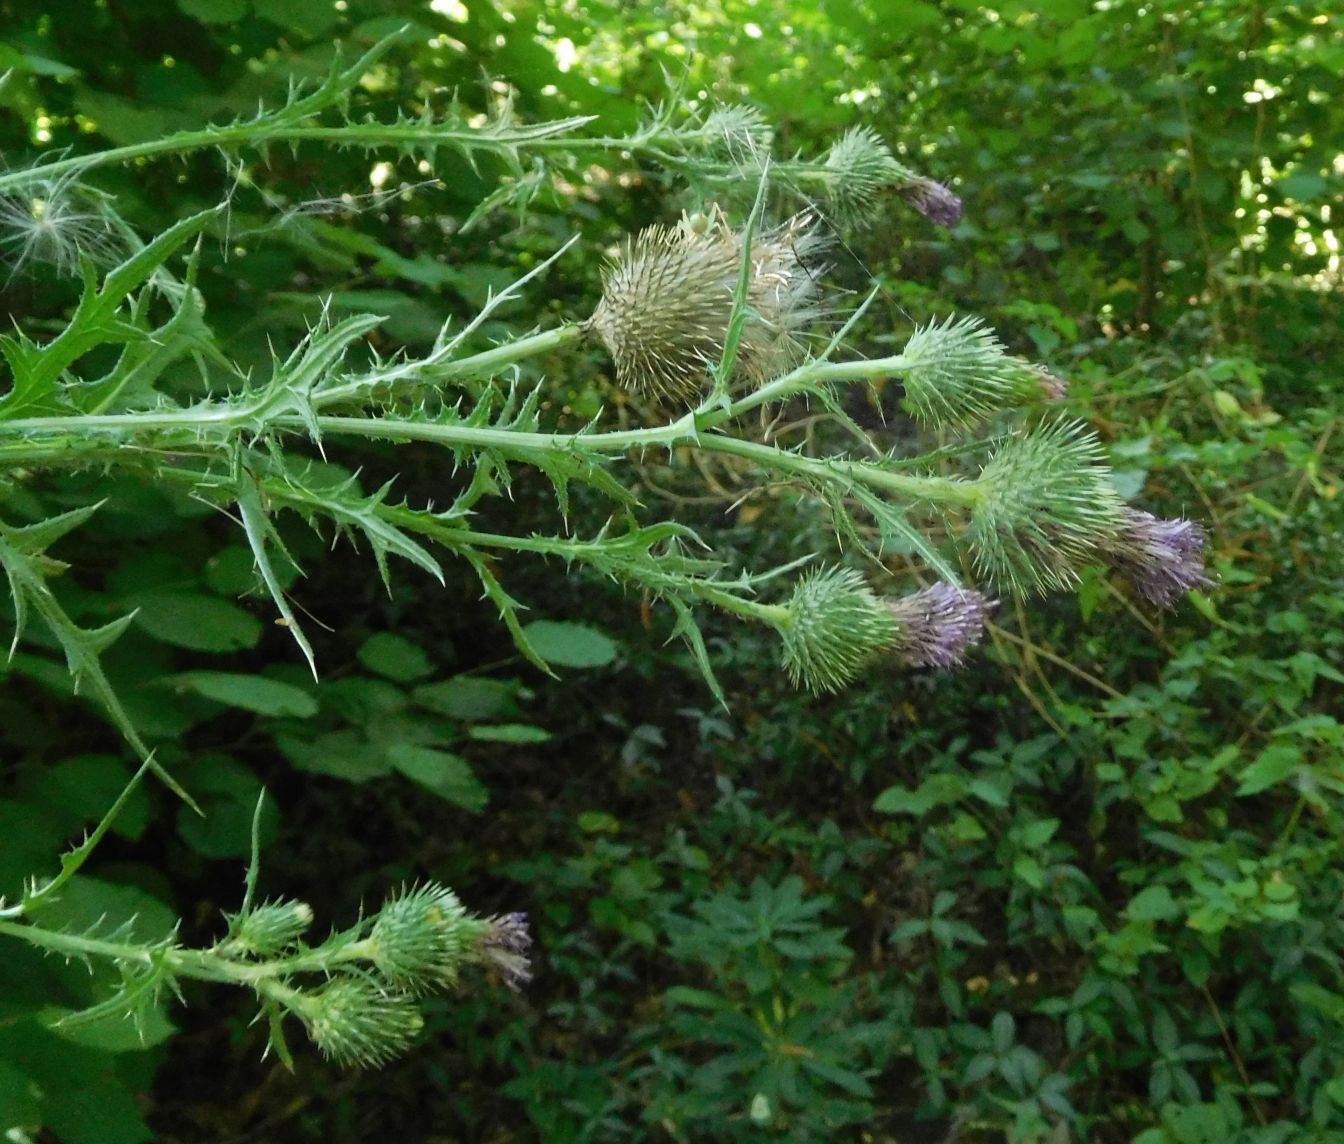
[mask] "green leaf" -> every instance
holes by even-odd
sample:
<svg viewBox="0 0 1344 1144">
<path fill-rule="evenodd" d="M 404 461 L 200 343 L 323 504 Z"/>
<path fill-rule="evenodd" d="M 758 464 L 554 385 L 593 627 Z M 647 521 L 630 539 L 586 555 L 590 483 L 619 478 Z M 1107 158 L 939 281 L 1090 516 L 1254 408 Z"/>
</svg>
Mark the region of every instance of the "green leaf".
<svg viewBox="0 0 1344 1144">
<path fill-rule="evenodd" d="M 177 1032 L 177 1028 L 158 1005 L 138 1012 L 136 1020 L 130 1020 L 124 1012 L 109 1012 L 88 1020 L 78 1020 L 81 1010 L 57 1006 L 44 1007 L 38 1014 L 38 1020 L 53 1033 L 64 1040 L 86 1047 L 109 1053 L 139 1052 L 165 1041 Z"/>
<path fill-rule="evenodd" d="M 1242 796 L 1256 794 L 1283 781 L 1300 765 L 1303 756 L 1299 747 L 1289 743 L 1273 743 L 1266 747 L 1255 760 L 1241 772 L 1237 795 Z"/>
<path fill-rule="evenodd" d="M 138 887 L 105 881 L 78 874 L 67 882 L 59 895 L 35 912 L 35 920 L 44 927 L 78 933 L 122 927 L 123 940 L 138 943 L 151 943 L 170 938 L 179 922 L 174 911 L 163 902 Z M 196 818 L 195 811 L 183 811 Z"/>
<path fill-rule="evenodd" d="M 1163 921 L 1172 920 L 1180 916 L 1183 911 L 1166 886 L 1154 885 L 1145 888 L 1130 901 L 1125 911 L 1129 918 L 1136 921 Z"/>
<path fill-rule="evenodd" d="M 251 770 L 228 756 L 206 755 L 197 758 L 186 772 L 186 780 L 202 802 L 203 814 L 180 812 L 177 823 L 178 833 L 193 850 L 209 859 L 244 858 L 250 855 L 254 816 L 259 815 L 259 835 L 263 845 L 274 839 L 279 830 L 279 812 L 273 800 L 266 800 L 257 812 L 262 784 Z"/>
<path fill-rule="evenodd" d="M 575 668 L 590 668 L 607 666 L 615 660 L 619 646 L 604 634 L 586 625 L 577 623 L 540 620 L 526 625 L 523 630 L 532 646 L 541 657 L 553 665 Z"/>
<path fill-rule="evenodd" d="M 138 627 L 165 643 L 195 650 L 211 652 L 231 652 L 255 647 L 264 629 L 262 622 L 232 603 L 213 596 L 184 592 L 153 592 L 135 595 L 129 602 L 138 609 L 134 618 Z"/>
<path fill-rule="evenodd" d="M 0 418 L 12 418 L 46 410 L 62 411 L 59 395 L 64 372 L 96 346 L 138 338 L 143 332 L 120 318 L 117 311 L 130 293 L 145 283 L 168 258 L 218 216 L 222 208 L 212 208 L 179 221 L 106 275 L 101 288 L 97 287 L 90 269 L 76 311 L 60 334 L 42 347 L 23 337 L 0 336 L 0 347 L 14 375 L 12 389 L 0 399 Z"/>
<path fill-rule="evenodd" d="M 474 813 L 482 812 L 488 801 L 488 791 L 479 781 L 466 760 L 453 753 L 403 743 L 392 746 L 388 752 L 388 757 L 396 770 L 437 796 L 455 805 Z"/>
<path fill-rule="evenodd" d="M 0 1127 L 41 1124 L 43 1120 L 40 1098 L 42 1094 L 42 1088 L 35 1080 L 16 1065 L 0 1056 Z M 0 65 L 4 61 L 0 55 Z"/>
<path fill-rule="evenodd" d="M 162 682 L 181 691 L 190 691 L 219 703 L 264 715 L 306 718 L 317 713 L 318 703 L 308 692 L 297 686 L 261 676 L 218 672 L 192 672 L 163 678 Z"/>
<path fill-rule="evenodd" d="M 474 721 L 517 715 L 519 710 L 515 697 L 518 691 L 518 684 L 462 675 L 445 681 L 417 686 L 411 694 L 416 703 L 430 710 L 461 720 Z"/>
<path fill-rule="evenodd" d="M 68 79 L 80 74 L 78 70 L 61 62 L 29 53 L 25 54 L 11 45 L 0 43 L 0 72 L 12 71 L 37 75 L 44 75 L 59 79 Z"/>
<path fill-rule="evenodd" d="M 312 773 L 327 775 L 358 783 L 387 775 L 392 769 L 384 748 L 367 741 L 362 734 L 352 731 L 339 731 L 325 734 L 311 740 L 285 735 L 277 736 L 276 742 L 282 753 L 299 769 Z"/>
<path fill-rule="evenodd" d="M 1326 178 L 1319 174 L 1308 172 L 1296 172 L 1279 179 L 1275 185 L 1286 197 L 1302 202 L 1307 202 L 1323 197 L 1327 192 L 1329 184 Z"/>
<path fill-rule="evenodd" d="M 475 740 L 517 744 L 539 743 L 548 741 L 552 737 L 551 732 L 534 725 L 514 724 L 482 725 L 471 726 L 468 730 L 468 735 Z"/>
<path fill-rule="evenodd" d="M 72 823 L 71 830 L 99 820 L 132 779 L 134 773 L 121 758 L 108 755 L 86 755 L 74 757 L 36 772 L 25 786 L 25 794 L 32 804 L 46 809 L 55 819 Z M 122 807 L 111 828 L 114 833 L 132 840 L 140 838 L 149 823 L 150 809 L 147 794 L 138 786 Z M 9 844 L 10 834 L 0 825 L 0 835 Z"/>
<path fill-rule="evenodd" d="M 968 794 L 969 788 L 963 779 L 956 775 L 948 774 L 932 774 L 914 791 L 899 785 L 889 787 L 878 796 L 873 805 L 873 809 L 881 813 L 921 816 L 936 808 L 957 802 Z"/>
<path fill-rule="evenodd" d="M 432 675 L 435 669 L 425 652 L 419 646 L 396 634 L 383 632 L 376 634 L 364 642 L 358 650 L 357 657 L 366 668 L 395 681 L 406 683 Z"/>
<path fill-rule="evenodd" d="M 235 23 L 247 15 L 250 5 L 248 0 L 176 0 L 178 8 L 186 15 L 206 23 L 214 24 Z M 264 10 L 269 12 L 272 0 L 268 0 Z"/>
</svg>

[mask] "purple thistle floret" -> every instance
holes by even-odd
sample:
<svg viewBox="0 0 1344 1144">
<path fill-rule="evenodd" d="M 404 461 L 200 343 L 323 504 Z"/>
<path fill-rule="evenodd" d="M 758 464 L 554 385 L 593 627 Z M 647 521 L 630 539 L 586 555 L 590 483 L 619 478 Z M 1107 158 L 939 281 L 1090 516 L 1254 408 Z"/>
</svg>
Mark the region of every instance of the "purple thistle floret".
<svg viewBox="0 0 1344 1144">
<path fill-rule="evenodd" d="M 937 225 L 950 227 L 956 225 L 963 216 L 963 201 L 943 184 L 928 178 L 919 178 L 899 188 L 899 192 L 914 209 Z"/>
<path fill-rule="evenodd" d="M 960 664 L 967 649 L 979 642 L 983 635 L 989 609 L 993 602 L 977 591 L 959 589 L 945 583 L 938 583 L 906 597 L 885 602 L 897 624 L 898 632 L 891 652 L 904 667 L 929 667 L 944 671 Z"/>
<path fill-rule="evenodd" d="M 531 980 L 532 974 L 528 954 L 532 943 L 526 914 L 520 912 L 493 917 L 487 920 L 487 927 L 479 940 L 478 952 L 483 960 L 500 971 L 507 986 L 515 992 Z"/>
<path fill-rule="evenodd" d="M 1145 511 L 1125 508 L 1118 537 L 1105 547 L 1104 555 L 1110 565 L 1131 580 L 1140 595 L 1154 606 L 1171 607 L 1190 589 L 1215 583 L 1205 573 L 1203 553 L 1206 538 L 1203 530 L 1197 523 L 1183 519 L 1169 520 L 1158 518 Z"/>
</svg>

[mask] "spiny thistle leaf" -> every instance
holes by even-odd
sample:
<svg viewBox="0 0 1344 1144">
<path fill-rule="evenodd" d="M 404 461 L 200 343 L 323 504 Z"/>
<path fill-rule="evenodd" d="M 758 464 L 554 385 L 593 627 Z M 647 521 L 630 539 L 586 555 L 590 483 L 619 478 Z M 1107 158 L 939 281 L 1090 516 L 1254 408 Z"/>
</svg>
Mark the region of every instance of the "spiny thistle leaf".
<svg viewBox="0 0 1344 1144">
<path fill-rule="evenodd" d="M 318 677 L 313 649 L 302 630 L 275 573 L 268 550 L 268 544 L 273 543 L 295 568 L 299 567 L 285 548 L 263 504 L 259 489 L 249 473 L 242 471 L 234 484 L 234 494 L 246 537 L 252 552 L 255 566 L 263 581 L 285 624 L 304 655 L 315 681 Z"/>
<path fill-rule="evenodd" d="M 214 207 L 179 221 L 106 275 L 100 288 L 95 281 L 90 265 L 86 262 L 85 287 L 72 319 L 57 337 L 42 347 L 24 337 L 0 336 L 0 347 L 13 374 L 13 387 L 0 400 L 0 418 L 6 419 L 43 411 L 61 411 L 64 405 L 59 396 L 62 375 L 75 361 L 99 345 L 137 340 L 143 333 L 118 315 L 119 308 L 169 257 L 219 215 L 223 207 Z"/>
<path fill-rule="evenodd" d="M 197 804 L 177 782 L 155 761 L 103 670 L 100 656 L 125 630 L 133 618 L 133 613 L 94 629 L 83 629 L 70 618 L 47 584 L 47 579 L 64 571 L 66 565 L 46 555 L 45 548 L 89 518 L 100 506 L 99 502 L 26 527 L 12 527 L 0 522 L 0 564 L 4 569 L 14 603 L 16 627 L 10 654 L 17 645 L 29 607 L 36 612 L 59 642 L 66 656 L 67 667 L 77 692 L 81 684 L 86 684 L 102 705 L 115 727 L 149 768 L 188 805 L 199 811 Z"/>
</svg>

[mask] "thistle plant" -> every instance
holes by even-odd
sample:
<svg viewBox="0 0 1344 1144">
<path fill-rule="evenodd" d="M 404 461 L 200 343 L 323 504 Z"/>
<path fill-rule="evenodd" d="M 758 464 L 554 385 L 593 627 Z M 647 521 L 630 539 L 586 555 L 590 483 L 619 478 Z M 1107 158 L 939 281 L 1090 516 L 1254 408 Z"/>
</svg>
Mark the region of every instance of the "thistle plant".
<svg viewBox="0 0 1344 1144">
<path fill-rule="evenodd" d="M 1147 601 L 1171 606 L 1185 590 L 1206 584 L 1197 525 L 1159 521 L 1124 504 L 1111 482 L 1101 441 L 1084 424 L 1060 416 L 1010 423 L 1011 411 L 1063 397 L 1058 379 L 1009 355 L 991 331 L 971 318 L 930 319 L 910 333 L 901 353 L 866 359 L 852 349 L 875 294 L 826 337 L 820 330 L 825 222 L 854 225 L 902 202 L 938 225 L 955 223 L 962 207 L 947 188 L 904 167 L 871 130 L 852 130 L 821 157 L 772 158 L 768 126 L 750 109 L 724 108 L 688 115 L 671 103 L 627 135 L 598 135 L 586 117 L 520 125 L 506 108 L 484 122 L 461 111 L 381 122 L 345 113 L 350 97 L 390 41 L 275 108 L 245 119 L 95 153 L 53 156 L 0 174 L 0 243 L 21 266 L 46 257 L 59 274 L 80 263 L 80 299 L 63 330 L 48 338 L 24 327 L 0 337 L 7 378 L 0 402 L 0 556 L 13 602 L 16 648 L 36 618 L 59 645 L 76 684 L 97 702 L 148 771 L 191 798 L 161 765 L 104 672 L 102 655 L 127 628 L 129 614 L 89 628 L 72 617 L 61 588 L 66 565 L 48 550 L 101 510 L 96 500 L 37 520 L 25 516 L 23 492 L 48 472 L 103 471 L 186 494 L 234 520 L 277 618 L 316 678 L 320 666 L 282 575 L 297 568 L 285 539 L 286 516 L 365 546 L 390 592 L 395 559 L 444 581 L 443 559 L 466 562 L 524 657 L 548 672 L 495 568 L 528 553 L 611 578 L 665 605 L 716 698 L 726 703 L 699 626 L 708 607 L 777 632 L 784 674 L 821 695 L 854 683 L 867 670 L 947 669 L 960 663 L 986 626 L 990 595 L 1069 589 L 1088 565 L 1109 564 L 1134 580 Z M 468 230 L 505 205 L 523 209 L 581 164 L 648 164 L 681 180 L 697 209 L 626 238 L 606 273 L 601 297 L 585 317 L 487 343 L 482 334 L 572 247 L 577 235 L 459 321 L 449 318 L 426 353 L 387 352 L 380 314 L 324 312 L 305 337 L 275 347 L 268 369 L 248 370 L 213 331 L 201 272 L 212 243 L 228 242 L 230 221 L 272 146 L 332 146 L 408 156 L 444 176 L 487 155 L 499 161 L 503 181 L 462 224 Z M 361 923 L 311 948 L 302 942 L 312 916 L 302 902 L 246 903 L 215 947 L 190 951 L 171 940 L 147 950 L 107 936 L 59 934 L 39 928 L 40 908 L 87 858 L 103 826 L 48 880 L 0 913 L 0 932 L 63 955 L 110 959 L 127 974 L 126 1011 L 190 976 L 252 988 L 280 1046 L 279 1019 L 293 1014 L 335 1060 L 375 1064 L 404 1050 L 416 1034 L 416 998 L 456 985 L 464 966 L 487 965 L 513 986 L 527 980 L 527 933 L 521 917 L 475 918 L 441 885 L 411 887 Z M 684 450 L 728 460 L 758 484 L 787 483 L 813 498 L 847 548 L 777 568 L 734 568 L 692 529 L 640 507 L 624 469 L 652 451 Z M 103 167 L 199 152 L 225 155 L 226 198 L 143 241 L 94 182 Z M 602 417 L 572 433 L 554 422 L 535 372 L 588 339 L 609 350 L 616 386 L 659 402 L 667 419 L 637 428 L 611 428 Z M 312 459 L 335 463 L 367 441 L 437 445 L 454 479 L 439 504 L 413 504 L 351 475 L 333 482 Z M 890 376 L 904 382 L 909 412 L 923 428 L 963 440 L 925 455 L 894 456 L 845 416 L 844 390 Z M 491 530 L 489 504 L 527 470 L 546 478 L 556 494 L 556 530 L 517 534 Z M 752 416 L 806 407 L 828 416 L 858 445 L 808 450 L 752 435 Z M 611 504 L 610 520 L 590 536 L 569 531 L 570 490 L 578 485 Z M 886 561 L 895 554 L 924 566 L 926 588 L 902 584 Z M 185 397 L 162 380 L 187 362 L 200 374 Z"/>
<path fill-rule="evenodd" d="M 303 940 L 315 921 L 312 907 L 298 900 L 254 901 L 259 871 L 260 800 L 253 820 L 252 851 L 241 909 L 226 917 L 227 932 L 209 947 L 189 948 L 178 941 L 176 931 L 157 941 L 135 940 L 128 921 L 117 923 L 104 918 L 82 933 L 41 926 L 41 915 L 84 864 L 148 767 L 142 769 L 84 844 L 65 856 L 55 879 L 33 880 L 14 904 L 0 903 L 0 935 L 15 937 L 67 961 L 111 965 L 119 978 L 96 1005 L 66 1017 L 61 1024 L 70 1027 L 123 1018 L 143 1036 L 152 1016 L 191 979 L 250 990 L 258 1005 L 257 1019 L 266 1023 L 268 1049 L 291 1064 L 284 1018 L 296 1018 L 320 1052 L 340 1065 L 377 1067 L 407 1052 L 423 1025 L 419 999 L 458 988 L 463 972 L 485 969 L 516 990 L 529 979 L 529 934 L 524 914 L 485 919 L 468 913 L 448 888 L 430 882 L 393 893 L 378 911 L 312 945 Z"/>
</svg>

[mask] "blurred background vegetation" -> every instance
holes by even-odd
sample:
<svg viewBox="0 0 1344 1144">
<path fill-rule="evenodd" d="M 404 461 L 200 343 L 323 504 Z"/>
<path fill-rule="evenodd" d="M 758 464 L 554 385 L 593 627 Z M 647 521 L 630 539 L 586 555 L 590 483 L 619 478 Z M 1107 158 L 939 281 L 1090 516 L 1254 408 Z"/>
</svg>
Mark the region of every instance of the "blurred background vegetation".
<svg viewBox="0 0 1344 1144">
<path fill-rule="evenodd" d="M 407 878 L 438 877 L 481 912 L 527 909 L 537 938 L 536 978 L 522 995 L 482 986 L 434 1003 L 424 1045 L 381 1073 L 340 1072 L 304 1046 L 293 1072 L 266 1058 L 245 997 L 200 989 L 143 1048 L 132 1035 L 52 1029 L 51 1015 L 88 1002 L 91 980 L 10 941 L 0 944 L 0 1124 L 71 1144 L 201 1141 L 999 1140 L 1249 1144 L 1344 1140 L 1344 773 L 1340 464 L 1344 6 L 1223 0 L 1187 5 L 1084 0 L 805 3 L 404 0 L 0 0 L 0 148 L 11 168 L 48 149 L 92 150 L 249 113 L 293 79 L 320 79 L 341 40 L 358 48 L 408 23 L 411 36 L 364 80 L 354 113 L 462 105 L 537 120 L 586 113 L 610 134 L 635 127 L 643 103 L 745 101 L 761 107 L 788 150 L 820 151 L 853 124 L 870 124 L 917 170 L 949 182 L 967 204 L 962 223 L 940 231 L 899 203 L 836 250 L 831 278 L 855 291 L 883 283 L 869 353 L 932 315 L 981 314 L 1013 349 L 1070 379 L 1069 407 L 1103 433 L 1124 496 L 1207 525 L 1220 586 L 1208 603 L 1154 618 L 1098 572 L 1074 596 L 1000 607 L 990 642 L 959 675 L 881 675 L 827 700 L 791 691 L 760 635 L 710 617 L 712 651 L 729 703 L 719 708 L 658 614 L 602 583 L 542 563 L 509 565 L 508 590 L 531 608 L 573 668 L 555 682 L 521 662 L 469 570 L 443 587 L 404 567 L 389 599 L 370 560 L 293 532 L 307 574 L 295 597 L 321 624 L 317 690 L 250 586 L 250 561 L 224 521 L 193 501 L 88 473 L 23 487 L 50 510 L 105 493 L 107 508 L 70 543 L 71 597 L 89 617 L 141 607 L 136 627 L 108 654 L 109 672 L 164 760 L 211 812 L 201 821 L 156 789 L 140 794 L 65 912 L 137 909 L 146 932 L 174 913 L 203 941 L 237 902 L 254 798 L 268 789 L 262 892 L 302 897 L 331 925 Z M 676 177 L 576 162 L 562 183 L 532 188 L 528 172 L 300 148 L 275 150 L 244 173 L 275 209 L 235 216 L 201 270 L 213 324 L 242 361 L 299 337 L 323 305 L 388 313 L 383 348 L 428 346 L 447 314 L 465 312 L 578 232 L 583 242 L 486 336 L 591 312 L 605 255 L 621 235 L 681 210 Z M 9 892 L 98 816 L 131 771 L 115 733 L 70 691 L 57 659 L 20 653 L 0 692 L 0 891 Z M 637 488 L 756 564 L 811 552 L 825 523 L 789 489 L 752 490 L 746 472 L 649 457 Z M 103 169 L 93 180 L 145 234 L 218 201 L 234 177 L 216 156 Z M 556 424 L 643 415 L 610 386 L 606 359 L 579 351 L 546 363 Z M 369 448 L 364 469 L 425 500 L 452 481 L 432 447 Z M 2 298 L 13 319 L 58 329 L 71 287 L 37 268 L 11 277 Z M 888 441 L 914 435 L 892 386 L 852 412 Z M 523 532 L 555 511 L 541 479 L 497 504 Z M 236 679 L 262 675 L 305 692 L 264 703 Z M 423 743 L 457 761 L 415 782 Z M 501 185 L 503 209 L 463 232 L 476 206 Z"/>
</svg>

